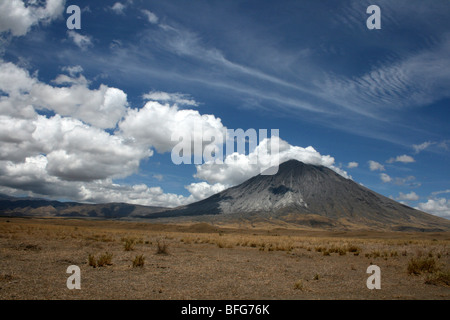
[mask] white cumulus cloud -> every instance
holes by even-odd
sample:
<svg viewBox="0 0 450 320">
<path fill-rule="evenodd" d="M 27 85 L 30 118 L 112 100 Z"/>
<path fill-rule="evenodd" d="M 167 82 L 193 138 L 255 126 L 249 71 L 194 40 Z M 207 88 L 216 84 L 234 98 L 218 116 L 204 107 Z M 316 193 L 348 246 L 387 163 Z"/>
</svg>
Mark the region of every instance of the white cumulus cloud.
<svg viewBox="0 0 450 320">
<path fill-rule="evenodd" d="M 278 162 L 272 157 L 276 156 L 280 164 L 288 160 L 293 159 L 309 164 L 326 166 L 340 174 L 346 178 L 349 178 L 348 174 L 344 171 L 334 166 L 335 161 L 334 158 L 328 155 L 322 155 L 310 146 L 305 148 L 291 145 L 285 141 L 275 136 L 276 137 L 267 138 L 261 141 L 254 151 L 248 154 L 231 153 L 226 156 L 222 164 L 217 164 L 209 162 L 196 166 L 197 170 L 195 177 L 213 184 L 218 183 L 228 186 L 236 185 L 256 175 L 261 173 L 272 164 Z M 279 151 L 276 155 L 267 151 L 270 150 L 271 139 L 276 139 L 279 146 Z"/>
<path fill-rule="evenodd" d="M 428 201 L 423 203 L 419 203 L 416 209 L 418 209 L 438 216 L 450 218 L 450 202 L 448 199 L 444 198 L 431 198 L 433 199 L 428 199 Z"/>
<path fill-rule="evenodd" d="M 152 91 L 148 93 L 143 95 L 143 100 L 148 100 L 157 101 L 161 103 L 168 103 L 180 105 L 194 106 L 198 106 L 198 103 L 188 95 L 187 94 L 177 93 L 170 93 L 159 91 Z"/>
<path fill-rule="evenodd" d="M 65 0 L 46 0 L 44 6 L 40 3 L 36 1 L 28 2 L 26 7 L 24 1 L 18 0 L 2 0 L 0 3 L 0 33 L 5 32 L 10 32 L 14 36 L 22 36 L 29 32 L 31 27 L 40 23 L 47 23 L 62 16 L 64 9 Z"/>
<path fill-rule="evenodd" d="M 359 166 L 358 162 L 349 162 L 347 166 L 347 168 L 351 169 L 352 168 L 357 168 Z"/>
<path fill-rule="evenodd" d="M 414 158 L 408 155 L 401 155 L 394 158 L 390 158 L 388 161 L 387 159 L 387 163 L 401 162 L 404 163 L 411 163 L 415 162 Z"/>
<path fill-rule="evenodd" d="M 384 173 L 382 173 L 381 172 L 380 177 L 382 181 L 382 182 L 387 183 L 392 181 L 392 178 L 388 175 Z"/>
<path fill-rule="evenodd" d="M 78 46 L 81 50 L 85 50 L 89 48 L 89 47 L 93 45 L 91 37 L 87 35 L 83 35 L 75 31 L 71 30 L 67 32 L 68 37 L 74 42 L 74 44 Z"/>
<path fill-rule="evenodd" d="M 371 160 L 367 163 L 369 163 L 369 167 L 371 171 L 377 171 L 377 170 L 381 171 L 385 171 L 385 169 L 383 165 L 375 161 Z"/>
<path fill-rule="evenodd" d="M 136 141 L 136 143 L 155 148 L 160 153 L 168 152 L 179 143 L 178 137 L 183 137 L 187 142 L 190 138 L 194 144 L 204 145 L 204 141 L 208 142 L 208 137 L 213 137 L 222 135 L 225 128 L 222 123 L 220 118 L 217 118 L 213 115 L 202 115 L 198 111 L 189 109 L 180 109 L 175 105 L 164 104 L 154 101 L 148 101 L 142 109 L 129 109 L 123 121 L 120 122 L 119 127 L 122 135 Z M 198 150 L 202 155 L 202 149 Z M 176 136 L 176 139 L 171 139 Z"/>
<path fill-rule="evenodd" d="M 126 5 L 123 4 L 119 2 L 116 2 L 111 8 L 111 10 L 115 12 L 115 13 L 121 15 L 119 14 L 124 14 L 124 10 L 126 9 Z"/>
<path fill-rule="evenodd" d="M 419 196 L 413 191 L 412 192 L 405 194 L 401 192 L 400 191 L 398 198 L 397 196 L 396 200 L 405 200 L 414 201 L 419 200 Z"/>
<path fill-rule="evenodd" d="M 149 187 L 145 184 L 127 185 L 121 185 L 113 183 L 111 180 L 102 180 L 87 184 L 81 185 L 79 189 L 79 198 L 85 201 L 97 203 L 101 203 L 118 202 L 151 206 L 174 207 L 186 204 L 190 201 L 188 198 L 181 195 L 170 193 L 165 193 L 161 187 Z"/>
<path fill-rule="evenodd" d="M 220 192 L 226 189 L 228 187 L 227 186 L 220 183 L 210 184 L 206 182 L 202 181 L 204 182 L 192 183 L 190 184 L 185 187 L 190 193 L 191 195 L 190 200 L 193 201 L 198 201 Z"/>
<path fill-rule="evenodd" d="M 150 11 L 145 9 L 143 9 L 142 12 L 146 17 L 148 21 L 152 24 L 157 24 L 159 20 L 159 17 L 158 19 L 157 15 Z"/>
<path fill-rule="evenodd" d="M 71 85 L 62 87 L 49 85 L 39 81 L 25 70 L 11 63 L 0 63 L 0 91 L 8 94 L 0 97 L 0 114 L 19 117 L 34 117 L 34 110 L 51 110 L 60 115 L 73 117 L 100 128 L 114 128 L 119 120 L 125 115 L 128 104 L 126 94 L 120 89 L 112 88 L 102 84 L 98 89 L 91 90 L 88 86 L 89 82 L 81 75 L 77 78 L 73 78 L 66 75 L 61 75 L 55 79 L 53 83 Z"/>
</svg>

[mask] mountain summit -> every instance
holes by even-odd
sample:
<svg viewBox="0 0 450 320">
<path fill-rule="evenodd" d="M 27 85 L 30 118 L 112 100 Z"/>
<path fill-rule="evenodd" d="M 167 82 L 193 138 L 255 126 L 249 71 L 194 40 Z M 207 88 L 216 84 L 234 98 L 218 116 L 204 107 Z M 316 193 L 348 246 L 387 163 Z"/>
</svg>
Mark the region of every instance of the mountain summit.
<svg viewBox="0 0 450 320">
<path fill-rule="evenodd" d="M 247 220 L 280 220 L 286 222 L 317 227 L 331 228 L 338 227 L 347 229 L 360 228 L 371 228 L 383 230 L 439 231 L 450 230 L 450 221 L 420 211 L 399 203 L 341 176 L 327 167 L 307 164 L 294 160 L 290 160 L 281 164 L 276 175 L 258 175 L 236 186 L 223 191 L 201 201 L 150 216 L 163 217 L 211 215 Z"/>
</svg>

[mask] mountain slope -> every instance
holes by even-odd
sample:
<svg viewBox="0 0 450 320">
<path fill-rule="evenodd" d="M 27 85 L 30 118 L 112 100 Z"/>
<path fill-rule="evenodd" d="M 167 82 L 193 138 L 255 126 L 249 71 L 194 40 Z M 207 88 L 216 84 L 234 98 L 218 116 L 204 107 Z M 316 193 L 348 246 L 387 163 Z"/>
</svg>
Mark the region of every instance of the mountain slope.
<svg viewBox="0 0 450 320">
<path fill-rule="evenodd" d="M 233 217 L 241 219 L 280 219 L 287 222 L 322 227 L 339 227 L 350 228 L 363 226 L 378 229 L 411 230 L 428 230 L 433 231 L 450 230 L 450 221 L 417 210 L 392 200 L 339 175 L 330 169 L 323 166 L 308 165 L 296 160 L 290 160 L 280 165 L 278 173 L 270 176 L 258 175 L 237 186 L 230 188 L 201 201 L 165 212 L 149 215 L 153 217 L 215 215 Z"/>
</svg>

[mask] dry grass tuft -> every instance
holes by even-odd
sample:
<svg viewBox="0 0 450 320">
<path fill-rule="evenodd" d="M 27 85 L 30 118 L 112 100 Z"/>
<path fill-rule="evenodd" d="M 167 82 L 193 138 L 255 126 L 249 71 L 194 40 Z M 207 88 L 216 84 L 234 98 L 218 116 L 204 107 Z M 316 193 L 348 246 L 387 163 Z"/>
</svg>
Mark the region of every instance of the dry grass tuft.
<svg viewBox="0 0 450 320">
<path fill-rule="evenodd" d="M 145 257 L 141 254 L 142 255 L 138 255 L 134 258 L 132 266 L 134 267 L 132 268 L 141 267 L 141 269 L 144 265 L 145 261 Z"/>
<path fill-rule="evenodd" d="M 158 240 L 157 243 L 157 247 L 156 254 L 168 254 L 168 244 L 163 240 Z"/>
<path fill-rule="evenodd" d="M 106 253 L 101 255 L 98 259 L 95 259 L 95 256 L 90 254 L 89 253 L 88 260 L 88 265 L 94 267 L 94 268 L 98 267 L 102 267 L 112 265 L 112 260 L 113 254 L 111 253 L 106 252 Z"/>
<path fill-rule="evenodd" d="M 89 254 L 88 259 L 88 265 L 94 267 L 94 268 L 97 267 L 97 262 L 94 255 Z"/>
<path fill-rule="evenodd" d="M 433 274 L 428 275 L 426 280 L 425 281 L 426 284 L 438 285 L 442 285 L 450 287 L 450 271 L 448 270 L 446 271 L 442 271 L 444 272 L 439 271 Z"/>
<path fill-rule="evenodd" d="M 113 257 L 112 253 L 110 253 L 106 252 L 105 254 L 101 255 L 97 261 L 97 265 L 100 267 L 110 265 L 112 265 L 112 257 Z"/>
<path fill-rule="evenodd" d="M 294 290 L 307 291 L 304 283 L 303 279 L 301 279 L 297 281 L 294 284 Z"/>
<path fill-rule="evenodd" d="M 130 251 L 134 250 L 134 248 L 136 241 L 134 239 L 130 238 L 125 238 L 123 239 L 124 243 L 124 250 L 126 251 Z"/>
<path fill-rule="evenodd" d="M 437 262 L 434 258 L 430 257 L 420 257 L 416 258 L 411 258 L 408 264 L 407 271 L 409 274 L 413 274 L 417 275 L 423 273 L 431 273 L 439 271 L 439 268 Z"/>
</svg>

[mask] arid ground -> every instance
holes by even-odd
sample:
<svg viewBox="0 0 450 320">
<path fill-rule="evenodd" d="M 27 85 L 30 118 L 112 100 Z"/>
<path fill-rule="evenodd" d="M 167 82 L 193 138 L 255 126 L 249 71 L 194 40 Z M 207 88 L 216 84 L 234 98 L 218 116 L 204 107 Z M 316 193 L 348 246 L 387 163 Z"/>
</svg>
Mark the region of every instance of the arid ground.
<svg viewBox="0 0 450 320">
<path fill-rule="evenodd" d="M 210 225 L 203 223 L 176 225 L 142 222 L 100 221 L 77 219 L 0 218 L 0 300 L 40 299 L 121 299 L 209 299 L 296 300 L 303 299 L 450 299 L 450 233 L 421 233 L 339 232 L 285 229 L 236 228 Z M 367 269 L 373 263 L 381 268 L 381 289 L 368 290 L 366 283 L 369 276 Z M 70 265 L 77 265 L 81 271 L 81 289 L 68 290 L 66 282 L 70 274 L 66 272 Z"/>
</svg>

